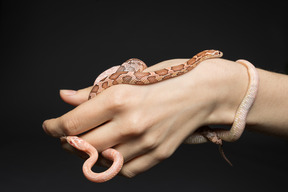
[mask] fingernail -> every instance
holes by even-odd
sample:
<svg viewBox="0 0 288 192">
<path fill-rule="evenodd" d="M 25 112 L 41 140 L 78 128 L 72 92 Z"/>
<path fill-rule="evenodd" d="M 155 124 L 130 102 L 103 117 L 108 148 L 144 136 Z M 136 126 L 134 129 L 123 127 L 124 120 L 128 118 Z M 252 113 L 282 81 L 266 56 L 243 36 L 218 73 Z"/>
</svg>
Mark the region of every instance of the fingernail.
<svg viewBox="0 0 288 192">
<path fill-rule="evenodd" d="M 78 91 L 73 90 L 69 90 L 63 89 L 61 90 L 60 90 L 64 95 L 71 96 L 75 95 L 77 92 Z"/>
</svg>

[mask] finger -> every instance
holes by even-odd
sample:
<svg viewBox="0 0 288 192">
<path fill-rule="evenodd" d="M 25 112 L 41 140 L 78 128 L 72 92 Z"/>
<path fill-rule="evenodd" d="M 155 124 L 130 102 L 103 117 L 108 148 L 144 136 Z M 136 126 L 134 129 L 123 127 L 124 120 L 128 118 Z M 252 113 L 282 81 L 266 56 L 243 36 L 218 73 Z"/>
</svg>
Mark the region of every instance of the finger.
<svg viewBox="0 0 288 192">
<path fill-rule="evenodd" d="M 85 133 L 80 136 L 79 137 L 87 142 L 97 149 L 98 152 L 100 153 L 105 150 L 125 141 L 125 134 L 123 137 L 123 134 L 119 134 L 121 128 L 118 124 L 113 121 L 110 121 L 100 126 L 95 129 L 90 130 L 89 132 Z M 60 138 L 61 142 L 62 148 L 69 152 L 73 153 L 79 156 L 84 159 L 86 159 L 90 156 L 84 152 L 78 150 L 72 146 L 66 141 L 65 137 L 62 138 L 64 139 Z M 99 157 L 97 164 L 100 164 L 109 167 L 110 163 L 111 162 L 103 158 Z"/>
<path fill-rule="evenodd" d="M 180 130 L 179 132 L 174 132 L 174 134 L 165 137 L 157 141 L 152 135 L 143 140 L 139 139 L 135 139 L 135 142 L 128 143 L 128 142 L 122 145 L 114 147 L 116 150 L 120 152 L 123 156 L 126 162 L 123 167 L 121 173 L 125 176 L 130 178 L 151 168 L 162 161 L 170 157 L 174 153 L 177 148 L 183 141 L 187 134 L 183 134 Z"/>
<path fill-rule="evenodd" d="M 89 143 L 97 149 L 97 151 L 101 152 L 118 144 L 125 141 L 126 140 L 125 135 L 122 134 L 120 128 L 121 130 L 121 126 L 115 121 L 110 121 L 92 130 L 80 136 L 83 139 Z"/>
<path fill-rule="evenodd" d="M 152 135 L 141 136 L 143 137 L 134 138 L 134 139 L 119 145 L 114 148 L 121 153 L 123 155 L 125 164 L 124 165 L 121 171 L 121 174 L 125 176 L 130 178 L 149 169 L 170 155 L 170 153 L 167 153 L 167 156 L 163 156 L 166 155 L 164 148 L 165 144 L 165 143 L 169 143 L 169 141 L 165 141 L 162 139 L 155 139 L 155 135 L 151 134 Z"/>
<path fill-rule="evenodd" d="M 146 171 L 162 161 L 168 158 L 173 154 L 176 149 L 178 145 L 175 145 L 175 143 L 173 140 L 169 140 L 167 141 L 166 141 L 156 148 L 145 154 L 137 157 L 125 163 L 121 171 L 121 173 L 125 176 L 130 178 L 135 176 L 145 171 Z"/>
<path fill-rule="evenodd" d="M 160 141 L 159 137 L 157 140 L 155 137 L 156 136 L 151 134 L 149 135 L 144 135 L 136 137 L 132 137 L 134 138 L 130 140 L 116 146 L 114 148 L 122 154 L 124 158 L 124 162 L 127 162 L 135 158 L 151 151 L 157 147 L 162 141 L 162 138 Z"/>
<path fill-rule="evenodd" d="M 127 163 L 125 163 L 121 170 L 120 174 L 125 175 L 123 176 L 131 178 L 151 168 L 160 162 L 161 161 L 155 158 L 154 157 L 152 152 L 135 158 Z"/>
<path fill-rule="evenodd" d="M 92 87 L 93 86 L 89 87 L 75 91 L 76 90 L 66 90 L 64 89 L 60 90 L 60 96 L 64 102 L 65 102 L 74 106 L 77 106 L 88 100 L 88 97 L 90 92 L 92 88 Z"/>
<path fill-rule="evenodd" d="M 105 96 L 111 94 L 108 88 L 105 93 L 100 94 L 96 97 L 83 103 L 74 109 L 65 114 L 61 117 L 44 121 L 43 126 L 44 131 L 48 134 L 55 137 L 60 137 L 66 135 L 66 136 L 71 135 L 77 135 L 83 133 L 104 123 L 111 119 L 116 112 L 117 108 L 113 103 L 113 98 Z"/>
</svg>

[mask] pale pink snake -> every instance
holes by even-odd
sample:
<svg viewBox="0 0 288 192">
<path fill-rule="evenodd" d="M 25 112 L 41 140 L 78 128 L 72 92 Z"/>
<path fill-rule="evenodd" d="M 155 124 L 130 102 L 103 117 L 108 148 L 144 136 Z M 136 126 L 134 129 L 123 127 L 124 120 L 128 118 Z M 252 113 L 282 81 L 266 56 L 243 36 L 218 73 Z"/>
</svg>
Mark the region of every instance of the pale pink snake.
<svg viewBox="0 0 288 192">
<path fill-rule="evenodd" d="M 89 95 L 89 100 L 104 90 L 113 85 L 120 84 L 145 85 L 156 83 L 168 79 L 179 76 L 190 71 L 194 68 L 201 62 L 207 59 L 220 57 L 223 55 L 222 52 L 215 50 L 206 50 L 199 53 L 183 64 L 178 65 L 151 72 L 141 72 L 147 67 L 144 62 L 138 59 L 129 59 L 120 66 L 116 66 L 109 69 L 100 74 L 96 80 L 92 89 Z M 222 140 L 232 142 L 240 138 L 244 130 L 246 122 L 246 118 L 256 96 L 258 88 L 258 75 L 254 66 L 249 62 L 245 60 L 238 60 L 237 62 L 243 65 L 247 68 L 249 76 L 249 84 L 247 92 L 236 113 L 233 125 L 230 130 L 220 129 L 212 129 L 208 127 L 201 128 L 185 140 L 185 143 L 192 144 L 204 143 L 210 141 L 219 145 L 220 147 L 220 151 L 225 159 L 231 164 L 224 154 L 222 148 Z M 82 139 L 76 136 L 67 136 L 66 139 L 68 143 L 79 150 L 86 152 L 90 156 L 83 165 L 83 172 L 87 179 L 93 182 L 104 182 L 112 178 L 119 173 L 123 164 L 123 157 L 119 152 L 112 148 L 108 148 L 101 153 L 104 157 L 114 162 L 111 167 L 102 173 L 94 173 L 91 169 L 98 159 L 98 152 L 94 147 Z"/>
</svg>

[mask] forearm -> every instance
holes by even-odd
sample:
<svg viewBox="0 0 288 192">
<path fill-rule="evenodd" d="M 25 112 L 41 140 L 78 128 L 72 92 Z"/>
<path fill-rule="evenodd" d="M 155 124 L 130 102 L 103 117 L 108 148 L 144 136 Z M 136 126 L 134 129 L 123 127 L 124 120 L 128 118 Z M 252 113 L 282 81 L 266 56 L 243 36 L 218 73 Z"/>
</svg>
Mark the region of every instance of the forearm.
<svg viewBox="0 0 288 192">
<path fill-rule="evenodd" d="M 260 79 L 258 93 L 256 97 L 255 102 L 248 115 L 247 120 L 248 129 L 265 133 L 270 134 L 276 135 L 288 138 L 288 76 L 259 69 L 257 69 Z"/>
<path fill-rule="evenodd" d="M 206 124 L 232 124 L 235 116 L 236 111 L 244 97 L 248 87 L 249 77 L 246 67 L 239 63 L 223 59 L 210 59 L 202 62 L 200 65 L 190 72 L 187 78 L 187 82 L 194 83 L 189 80 L 195 77 L 194 82 L 195 83 L 201 84 L 202 90 L 202 97 L 206 94 L 211 95 L 210 100 L 216 100 L 215 105 L 210 108 L 214 108 L 207 120 Z M 288 139 L 288 76 L 259 69 L 257 69 L 259 77 L 259 85 L 258 92 L 253 105 L 247 117 L 247 124 L 246 129 L 284 137 Z M 153 66 L 148 69 L 153 70 L 163 67 L 160 62 L 157 66 Z M 165 66 L 175 62 L 175 60 L 165 61 Z M 193 86 L 192 92 L 189 95 L 197 92 Z M 179 63 L 187 61 L 184 59 L 182 60 L 176 60 Z M 210 90 L 207 94 L 207 89 Z"/>
<path fill-rule="evenodd" d="M 268 134 L 276 135 L 288 138 L 288 76 L 259 69 L 257 69 L 259 77 L 259 86 L 255 101 L 247 117 L 247 129 Z M 216 73 L 218 78 L 213 77 L 216 79 L 210 87 L 214 87 L 215 95 L 218 95 L 216 99 L 217 101 L 217 106 L 211 115 L 211 124 L 232 124 L 235 116 L 235 113 L 241 102 L 247 90 L 249 78 L 247 70 L 244 66 L 239 63 L 237 63 L 221 59 L 212 61 L 214 65 L 221 68 Z"/>
</svg>

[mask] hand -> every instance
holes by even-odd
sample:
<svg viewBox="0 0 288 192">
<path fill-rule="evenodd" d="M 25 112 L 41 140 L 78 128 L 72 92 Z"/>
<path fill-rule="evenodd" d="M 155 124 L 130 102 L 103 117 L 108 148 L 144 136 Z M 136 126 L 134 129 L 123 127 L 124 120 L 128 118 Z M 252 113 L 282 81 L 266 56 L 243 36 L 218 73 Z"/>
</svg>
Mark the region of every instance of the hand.
<svg viewBox="0 0 288 192">
<path fill-rule="evenodd" d="M 108 148 L 112 147 L 122 153 L 125 162 L 121 172 L 125 176 L 132 177 L 148 169 L 172 155 L 180 144 L 199 127 L 210 124 L 225 123 L 233 123 L 234 114 L 243 97 L 238 98 L 241 93 L 244 97 L 248 82 L 246 68 L 233 62 L 221 59 L 211 59 L 203 62 L 193 70 L 181 76 L 163 82 L 145 86 L 125 85 L 121 85 L 113 86 L 90 100 L 87 100 L 91 87 L 76 91 L 70 91 L 64 90 L 60 91 L 60 95 L 64 101 L 78 107 L 58 118 L 47 120 L 43 123 L 43 127 L 48 134 L 55 137 L 60 137 L 64 135 L 77 135 L 81 134 L 81 137 L 90 143 L 100 152 Z M 155 70 L 167 66 L 184 63 L 187 59 L 174 59 L 160 63 L 147 69 L 147 71 Z M 244 80 L 241 82 L 235 81 L 235 77 L 242 76 Z M 73 151 L 72 147 L 66 144 L 62 146 L 68 150 Z M 242 70 L 242 74 L 238 72 Z"/>
</svg>

